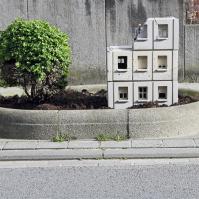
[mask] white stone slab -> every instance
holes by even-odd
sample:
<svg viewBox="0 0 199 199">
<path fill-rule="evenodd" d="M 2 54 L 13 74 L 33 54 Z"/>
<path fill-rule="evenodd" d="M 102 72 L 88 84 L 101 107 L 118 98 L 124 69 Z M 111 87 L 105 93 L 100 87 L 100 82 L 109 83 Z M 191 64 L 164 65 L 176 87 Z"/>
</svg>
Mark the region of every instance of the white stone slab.
<svg viewBox="0 0 199 199">
<path fill-rule="evenodd" d="M 174 148 L 191 148 L 195 147 L 195 144 L 193 139 L 165 139 L 164 138 L 162 147 L 166 147 L 169 148 L 167 147 Z"/>
<path fill-rule="evenodd" d="M 105 141 L 101 142 L 100 148 L 130 148 L 131 146 L 131 140 L 126 140 L 128 141 Z"/>
<path fill-rule="evenodd" d="M 37 144 L 36 150 L 37 149 L 66 149 L 68 146 L 68 142 L 59 142 L 61 143 L 57 142 L 43 141 L 39 141 Z"/>
<path fill-rule="evenodd" d="M 133 140 L 132 138 L 131 143 L 131 147 L 134 148 L 147 148 L 151 147 L 154 148 L 158 147 L 162 147 L 162 140 L 160 139 L 141 139 Z"/>
<path fill-rule="evenodd" d="M 105 159 L 110 158 L 199 158 L 199 148 L 136 148 L 132 149 L 106 149 L 104 152 L 104 157 Z"/>
<path fill-rule="evenodd" d="M 8 141 L 5 145 L 3 149 L 4 150 L 28 150 L 32 149 L 32 150 L 36 149 L 37 145 L 37 142 L 35 141 Z"/>
<path fill-rule="evenodd" d="M 97 141 L 70 141 L 68 145 L 68 148 L 71 149 L 77 149 L 81 148 L 84 149 L 88 148 L 86 149 L 92 148 L 90 149 L 94 148 L 98 148 L 100 147 L 100 143 Z"/>
<path fill-rule="evenodd" d="M 0 151 L 0 160 L 57 160 L 76 159 L 99 159 L 103 157 L 102 154 L 102 150 L 98 149 L 74 149 L 76 150 L 70 149 L 61 149 L 57 150 L 4 150 Z"/>
</svg>

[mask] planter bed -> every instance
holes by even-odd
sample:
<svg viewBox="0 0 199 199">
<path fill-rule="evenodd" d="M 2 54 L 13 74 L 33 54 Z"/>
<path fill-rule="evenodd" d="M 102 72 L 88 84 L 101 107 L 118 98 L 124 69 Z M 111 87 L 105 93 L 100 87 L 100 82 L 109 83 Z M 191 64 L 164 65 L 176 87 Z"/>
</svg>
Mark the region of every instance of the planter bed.
<svg viewBox="0 0 199 199">
<path fill-rule="evenodd" d="M 102 134 L 119 135 L 128 136 L 132 138 L 151 138 L 174 137 L 182 137 L 191 136 L 199 134 L 199 102 L 195 102 L 189 104 L 177 106 L 157 108 L 139 109 L 115 110 L 111 109 L 85 110 L 21 110 L 6 108 L 0 108 L 0 138 L 21 139 L 50 139 L 58 133 L 67 134 L 74 136 L 79 139 L 91 139 L 96 137 L 97 135 Z"/>
<path fill-rule="evenodd" d="M 128 136 L 132 138 L 150 138 L 173 137 L 179 137 L 190 136 L 199 134 L 199 102 L 195 102 L 187 105 L 169 107 L 145 109 L 112 110 L 59 110 L 61 111 L 54 110 L 21 110 L 0 108 L 0 138 L 21 139 L 51 139 L 56 133 L 69 134 L 80 139 L 84 138 L 89 139 L 94 138 L 98 135 L 103 133 L 104 134 L 118 135 Z"/>
<path fill-rule="evenodd" d="M 32 102 L 28 100 L 25 96 L 20 97 L 16 95 L 17 96 L 9 97 L 1 97 L 0 100 L 0 107 L 17 109 L 30 110 L 74 110 L 97 109 L 109 109 L 108 107 L 107 96 L 106 98 L 107 93 L 105 90 L 101 90 L 93 94 L 84 89 L 81 91 L 83 92 L 71 90 L 67 90 L 56 95 L 51 97 L 45 101 L 36 101 Z M 179 103 L 174 105 L 179 105 L 186 104 L 198 101 L 199 99 L 199 95 L 197 96 L 190 96 L 184 95 L 180 92 L 179 99 Z M 159 106 L 158 103 L 154 102 L 154 103 L 149 102 L 142 105 L 138 105 L 131 107 L 131 109 L 146 108 L 166 107 L 166 105 L 163 105 Z"/>
</svg>

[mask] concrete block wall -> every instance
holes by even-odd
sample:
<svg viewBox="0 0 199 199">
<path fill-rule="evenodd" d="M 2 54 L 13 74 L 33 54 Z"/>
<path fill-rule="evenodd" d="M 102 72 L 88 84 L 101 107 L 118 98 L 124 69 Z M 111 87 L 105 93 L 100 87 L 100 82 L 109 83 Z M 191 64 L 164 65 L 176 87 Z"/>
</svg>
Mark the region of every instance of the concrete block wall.
<svg viewBox="0 0 199 199">
<path fill-rule="evenodd" d="M 178 18 L 180 23 L 179 58 L 179 77 L 182 81 L 184 77 L 192 81 L 198 81 L 198 70 L 199 61 L 198 57 L 199 45 L 197 44 L 199 31 L 198 25 L 186 25 L 184 21 L 185 15 L 185 11 L 184 0 L 166 0 L 162 1 L 158 0 L 94 0 L 8 0 L 0 0 L 0 30 L 4 29 L 17 17 L 34 19 L 34 18 L 47 20 L 69 34 L 73 53 L 73 63 L 70 70 L 70 84 L 87 84 L 106 83 L 106 47 L 114 45 L 132 45 L 132 41 L 134 30 L 137 24 L 145 22 L 146 19 L 150 17 L 163 17 L 174 16 Z"/>
<path fill-rule="evenodd" d="M 153 55 L 152 51 L 133 51 L 133 80 L 137 81 L 145 79 L 143 80 L 150 80 L 148 81 L 152 80 L 153 72 L 152 67 L 153 69 Z M 140 56 L 147 56 L 147 69 L 139 69 L 138 66 L 138 57 Z"/>
<path fill-rule="evenodd" d="M 137 27 L 135 35 L 133 47 L 127 46 L 112 46 L 107 49 L 108 65 L 107 63 L 108 89 L 108 95 L 109 107 L 117 109 L 123 109 L 148 102 L 157 102 L 161 105 L 172 105 L 178 101 L 178 90 L 177 86 L 178 78 L 177 74 L 178 68 L 178 59 L 175 59 L 173 55 L 178 56 L 179 28 L 179 19 L 172 17 L 166 18 L 148 18 L 144 25 Z"/>
</svg>

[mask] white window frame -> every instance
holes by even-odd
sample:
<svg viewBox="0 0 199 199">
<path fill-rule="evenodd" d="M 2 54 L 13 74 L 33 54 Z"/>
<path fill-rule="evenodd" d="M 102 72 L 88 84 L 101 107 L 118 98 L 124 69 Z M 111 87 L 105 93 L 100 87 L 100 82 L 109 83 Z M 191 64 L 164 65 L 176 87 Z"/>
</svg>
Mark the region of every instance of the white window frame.
<svg viewBox="0 0 199 199">
<path fill-rule="evenodd" d="M 125 102 L 129 100 L 129 95 L 128 97 L 129 90 L 128 89 L 130 88 L 123 86 L 119 87 L 118 88 L 118 94 L 119 94 L 118 98 L 120 102 L 123 101 L 121 102 L 125 101 Z M 124 96 L 125 94 L 126 96 L 125 98 Z M 122 98 L 121 95 L 123 95 L 123 96 Z"/>
<path fill-rule="evenodd" d="M 148 101 L 148 87 L 146 86 L 139 86 L 138 89 L 138 97 L 139 101 Z M 140 91 L 140 89 L 147 89 L 144 91 L 145 90 Z M 142 97 L 139 96 L 142 95 Z M 146 97 L 143 96 L 146 95 Z"/>
</svg>

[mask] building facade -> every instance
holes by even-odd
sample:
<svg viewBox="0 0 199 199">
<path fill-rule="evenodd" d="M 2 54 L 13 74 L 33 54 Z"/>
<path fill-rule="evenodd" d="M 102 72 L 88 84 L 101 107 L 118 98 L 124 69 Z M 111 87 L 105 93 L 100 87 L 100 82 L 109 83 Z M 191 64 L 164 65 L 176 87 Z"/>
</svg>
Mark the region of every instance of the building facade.
<svg viewBox="0 0 199 199">
<path fill-rule="evenodd" d="M 148 18 L 142 27 L 140 24 L 136 30 L 134 42 L 133 46 L 110 46 L 107 50 L 107 69 L 108 91 L 108 104 L 110 108 L 123 109 L 137 105 L 150 102 L 156 102 L 161 105 L 165 104 L 169 106 L 178 102 L 178 61 L 179 39 L 179 19 L 172 17 L 168 17 L 166 18 Z"/>
</svg>

